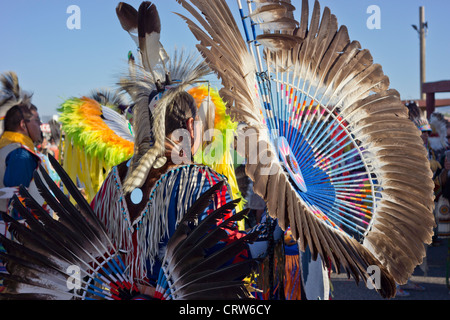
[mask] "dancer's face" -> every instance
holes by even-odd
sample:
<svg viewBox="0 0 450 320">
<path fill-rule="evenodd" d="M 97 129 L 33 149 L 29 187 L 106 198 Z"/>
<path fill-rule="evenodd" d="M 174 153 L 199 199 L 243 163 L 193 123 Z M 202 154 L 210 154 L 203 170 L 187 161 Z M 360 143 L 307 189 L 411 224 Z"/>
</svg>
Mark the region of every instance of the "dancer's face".
<svg viewBox="0 0 450 320">
<path fill-rule="evenodd" d="M 428 131 L 424 131 L 423 133 L 422 131 L 421 137 L 423 141 L 424 145 L 426 145 L 428 143 L 429 133 Z"/>
<path fill-rule="evenodd" d="M 32 113 L 32 117 L 28 120 L 25 122 L 29 137 L 31 138 L 33 142 L 38 142 L 42 141 L 42 132 L 40 127 L 42 123 L 41 122 L 39 115 L 37 111 L 32 110 L 31 113 Z"/>
<path fill-rule="evenodd" d="M 203 127 L 198 115 L 194 118 L 190 118 L 188 121 L 187 126 L 191 139 L 191 151 L 193 156 L 195 155 L 200 148 L 200 147 L 202 143 L 202 137 Z"/>
</svg>

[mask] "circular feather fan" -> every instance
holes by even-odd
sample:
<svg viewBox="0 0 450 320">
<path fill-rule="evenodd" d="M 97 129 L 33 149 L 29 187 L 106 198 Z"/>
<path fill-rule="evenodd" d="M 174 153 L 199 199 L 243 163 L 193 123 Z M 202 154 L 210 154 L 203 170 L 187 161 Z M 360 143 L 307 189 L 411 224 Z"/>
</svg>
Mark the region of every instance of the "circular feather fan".
<svg viewBox="0 0 450 320">
<path fill-rule="evenodd" d="M 180 14 L 200 43 L 196 46 L 211 67 L 222 80 L 223 88 L 220 93 L 235 120 L 245 122 L 247 126 L 242 132 L 239 147 L 246 158 L 246 172 L 254 182 L 254 191 L 266 200 L 269 215 L 278 219 L 279 225 L 286 230 L 289 226 L 302 251 L 308 246 L 314 258 L 320 255 L 323 261 L 330 261 L 338 272 L 344 270 L 356 280 L 373 280 L 369 271 L 374 266 L 379 267 L 381 277 L 374 285 L 383 297 L 395 296 L 395 283 L 405 283 L 425 255 L 424 243 L 430 243 L 434 225 L 433 210 L 433 184 L 426 151 L 420 138 L 420 132 L 408 117 L 408 110 L 401 102 L 398 92 L 389 88 L 389 80 L 379 64 L 375 64 L 369 51 L 361 48 L 358 41 L 351 41 L 345 26 L 338 27 L 337 19 L 326 7 L 321 14 L 319 2 L 315 3 L 310 17 L 308 0 L 302 0 L 301 21 L 294 20 L 294 8 L 289 1 L 247 1 L 246 11 L 238 0 L 245 35 L 244 39 L 225 1 L 178 1 L 198 22 Z"/>
</svg>

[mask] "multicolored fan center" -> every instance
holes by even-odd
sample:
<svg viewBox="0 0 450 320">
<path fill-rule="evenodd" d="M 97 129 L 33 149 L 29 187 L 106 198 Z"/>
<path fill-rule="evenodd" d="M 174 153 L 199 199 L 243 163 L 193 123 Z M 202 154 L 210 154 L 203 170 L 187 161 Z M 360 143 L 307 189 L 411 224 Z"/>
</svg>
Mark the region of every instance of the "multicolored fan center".
<svg viewBox="0 0 450 320">
<path fill-rule="evenodd" d="M 293 103 L 294 99 L 287 99 L 287 108 L 284 102 L 270 101 L 265 104 L 265 119 L 269 126 L 270 132 L 278 152 L 279 158 L 290 178 L 292 184 L 296 189 L 298 195 L 313 214 L 325 223 L 352 236 L 362 237 L 368 229 L 372 218 L 373 202 L 372 187 L 373 181 L 364 163 L 362 156 L 363 151 L 348 131 L 346 124 L 332 113 L 328 107 L 321 105 L 314 100 L 307 100 L 303 97 L 299 102 Z M 289 97 L 288 88 L 281 86 L 281 90 Z M 293 112 L 282 113 L 283 106 Z"/>
<path fill-rule="evenodd" d="M 294 182 L 299 189 L 303 192 L 307 192 L 307 187 L 301 171 L 300 166 L 285 137 L 280 137 L 278 140 L 278 147 L 279 155 L 285 165 L 285 167 Z"/>
</svg>

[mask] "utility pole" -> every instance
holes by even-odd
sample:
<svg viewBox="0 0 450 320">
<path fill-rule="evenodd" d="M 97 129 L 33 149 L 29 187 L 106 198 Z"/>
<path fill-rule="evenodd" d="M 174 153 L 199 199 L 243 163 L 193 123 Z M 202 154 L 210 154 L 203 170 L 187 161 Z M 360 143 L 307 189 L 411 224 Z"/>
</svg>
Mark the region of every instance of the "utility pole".
<svg viewBox="0 0 450 320">
<path fill-rule="evenodd" d="M 422 5 L 419 9 L 420 23 L 420 85 L 421 99 L 424 100 L 426 99 L 426 95 L 423 92 L 423 85 L 426 81 L 426 58 L 425 60 L 426 54 L 426 33 L 425 29 L 427 25 L 425 21 L 425 9 Z"/>
<path fill-rule="evenodd" d="M 425 21 L 425 9 L 422 5 L 419 9 L 419 21 L 420 23 L 419 27 L 412 25 L 413 28 L 418 32 L 420 40 L 420 87 L 421 99 L 424 100 L 426 99 L 426 94 L 424 93 L 422 88 L 424 83 L 426 82 L 426 36 L 428 25 Z"/>
</svg>

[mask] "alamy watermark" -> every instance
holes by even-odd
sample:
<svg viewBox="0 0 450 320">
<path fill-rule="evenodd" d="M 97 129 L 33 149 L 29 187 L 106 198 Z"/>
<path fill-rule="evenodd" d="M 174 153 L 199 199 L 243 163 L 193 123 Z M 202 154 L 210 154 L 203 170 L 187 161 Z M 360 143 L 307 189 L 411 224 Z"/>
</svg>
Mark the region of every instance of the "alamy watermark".
<svg viewBox="0 0 450 320">
<path fill-rule="evenodd" d="M 271 145 L 269 136 L 266 129 L 260 129 L 248 128 L 244 130 L 240 129 L 236 131 L 229 129 L 222 131 L 215 129 L 210 129 L 203 132 L 200 128 L 195 134 L 194 143 L 192 144 L 191 136 L 189 131 L 185 129 L 178 129 L 173 132 L 170 139 L 178 145 L 171 152 L 171 159 L 174 164 L 180 165 L 189 163 L 192 157 L 199 152 L 202 154 L 202 163 L 207 165 L 218 164 L 227 164 L 222 162 L 225 153 L 235 149 L 237 153 L 240 157 L 233 158 L 235 164 L 258 164 L 262 166 L 261 175 L 269 175 L 276 174 L 277 170 L 271 165 L 278 157 L 278 153 Z M 197 121 L 194 127 L 197 128 L 201 127 L 201 121 Z M 192 154 L 193 150 L 196 153 Z"/>
<path fill-rule="evenodd" d="M 381 29 L 381 10 L 379 6 L 375 5 L 370 5 L 367 9 L 367 14 L 370 14 L 369 18 L 367 19 L 366 24 L 367 28 L 371 30 L 377 29 Z"/>
<path fill-rule="evenodd" d="M 69 30 L 81 30 L 81 10 L 79 6 L 75 5 L 71 5 L 67 8 L 66 13 L 71 15 L 67 18 L 66 25 Z M 377 5 L 371 5 L 367 7 L 366 13 L 371 15 L 367 18 L 366 24 L 367 28 L 371 30 L 377 29 L 381 29 L 381 8 Z"/>
<path fill-rule="evenodd" d="M 367 288 L 372 290 L 374 289 L 378 290 L 381 289 L 381 272 L 379 267 L 375 265 L 371 265 L 367 268 L 368 278 L 366 284 Z"/>
<path fill-rule="evenodd" d="M 81 271 L 79 266 L 75 265 L 72 265 L 67 268 L 66 272 L 69 276 L 67 280 L 66 281 L 66 285 L 69 290 L 77 290 L 81 289 Z"/>
<path fill-rule="evenodd" d="M 71 15 L 67 18 L 66 25 L 69 30 L 80 30 L 81 28 L 81 10 L 79 6 L 75 5 L 71 5 L 67 8 L 66 13 Z"/>
</svg>

